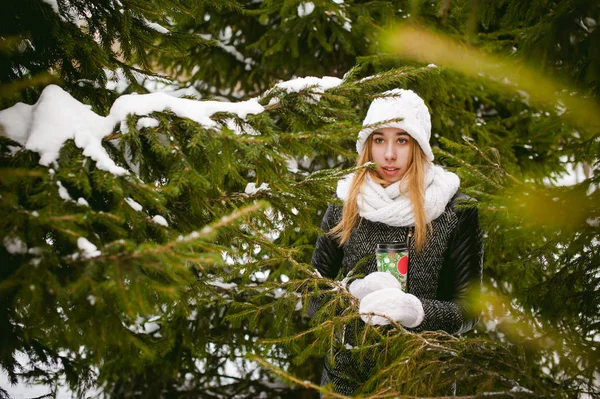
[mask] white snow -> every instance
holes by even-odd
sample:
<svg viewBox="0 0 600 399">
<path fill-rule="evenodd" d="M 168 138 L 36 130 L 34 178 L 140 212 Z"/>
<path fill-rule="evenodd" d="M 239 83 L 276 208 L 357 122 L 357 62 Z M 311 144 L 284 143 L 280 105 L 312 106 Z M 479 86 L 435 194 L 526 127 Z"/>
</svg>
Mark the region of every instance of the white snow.
<svg viewBox="0 0 600 399">
<path fill-rule="evenodd" d="M 61 20 L 67 22 L 71 22 L 80 27 L 83 25 L 83 22 L 75 9 L 71 7 L 66 1 L 63 5 L 67 6 L 65 10 L 69 17 L 70 18 L 66 18 L 61 14 L 57 0 L 41 0 L 45 3 L 51 6 L 54 12 L 59 16 Z"/>
<path fill-rule="evenodd" d="M 15 141 L 24 144 L 27 139 L 29 129 L 31 124 L 32 114 L 32 108 L 30 105 L 22 103 L 18 103 L 13 106 L 0 112 L 0 125 L 4 126 L 6 131 L 6 136 Z M 10 132 L 7 127 L 10 126 Z"/>
<path fill-rule="evenodd" d="M 253 280 L 261 283 L 265 282 L 268 278 L 270 274 L 271 270 L 268 270 L 264 271 L 255 271 L 251 277 Z"/>
<path fill-rule="evenodd" d="M 138 119 L 136 126 L 137 130 L 141 130 L 143 128 L 151 128 L 158 127 L 160 123 L 159 121 L 154 118 L 148 117 L 145 117 Z"/>
<path fill-rule="evenodd" d="M 290 171 L 292 173 L 297 173 L 300 171 L 298 167 L 298 163 L 297 159 L 293 158 L 294 157 L 289 157 L 286 161 L 287 167 L 289 172 Z"/>
<path fill-rule="evenodd" d="M 188 241 L 196 239 L 199 237 L 200 237 L 200 233 L 196 232 L 198 231 L 193 231 L 193 232 L 186 236 L 180 235 L 177 239 L 178 242 Z"/>
<path fill-rule="evenodd" d="M 155 215 L 152 219 L 153 222 L 157 224 L 161 225 L 165 227 L 168 227 L 168 224 L 166 220 L 163 216 L 159 215 Z"/>
<path fill-rule="evenodd" d="M 129 128 L 127 123 L 124 119 L 123 121 L 121 121 L 119 125 L 119 129 L 122 134 L 128 134 L 129 132 Z"/>
<path fill-rule="evenodd" d="M 160 325 L 158 323 L 154 322 L 146 322 L 144 325 L 144 332 L 147 334 L 151 334 L 155 332 L 160 329 Z"/>
<path fill-rule="evenodd" d="M 219 40 L 226 42 L 230 41 L 233 36 L 233 31 L 231 27 L 232 26 L 225 26 L 219 33 Z"/>
<path fill-rule="evenodd" d="M 128 174 L 127 170 L 115 164 L 102 146 L 102 139 L 113 132 L 114 127 L 124 121 L 128 114 L 147 115 L 153 112 L 160 112 L 168 109 L 180 117 L 188 118 L 208 128 L 213 128 L 217 124 L 209 117 L 217 112 L 232 112 L 244 120 L 248 114 L 259 114 L 265 110 L 256 99 L 234 103 L 214 101 L 199 101 L 173 97 L 163 93 L 155 93 L 139 95 L 123 95 L 115 101 L 108 116 L 103 117 L 91 111 L 90 107 L 79 102 L 57 85 L 50 85 L 45 88 L 36 104 L 30 105 L 19 103 L 14 106 L 0 112 L 0 123 L 8 137 L 25 145 L 28 150 L 40 153 L 40 164 L 46 166 L 56 162 L 61 148 L 67 140 L 74 139 L 77 147 L 83 149 L 83 154 L 95 160 L 98 168 L 119 176 Z"/>
<path fill-rule="evenodd" d="M 514 386 L 510 391 L 510 392 L 523 393 L 534 394 L 534 392 L 528 389 L 521 386 Z"/>
<path fill-rule="evenodd" d="M 62 184 L 60 181 L 57 181 L 58 191 L 59 197 L 66 201 L 73 201 L 69 194 L 67 190 Z"/>
<path fill-rule="evenodd" d="M 596 227 L 600 226 L 600 217 L 592 218 L 591 217 L 586 219 L 586 223 L 592 227 Z"/>
<path fill-rule="evenodd" d="M 26 244 L 18 237 L 11 237 L 7 236 L 3 238 L 3 243 L 7 251 L 11 254 L 26 254 L 28 249 Z"/>
<path fill-rule="evenodd" d="M 83 251 L 83 257 L 86 258 L 92 258 L 101 255 L 101 252 L 97 250 L 97 247 L 86 238 L 84 237 L 79 237 L 77 240 L 77 245 L 79 249 Z"/>
<path fill-rule="evenodd" d="M 92 112 L 88 107 L 73 98 L 61 88 L 55 85 L 50 85 L 44 89 L 37 103 L 31 107 L 31 122 L 28 130 L 24 135 L 21 131 L 19 137 L 27 137 L 26 142 L 21 143 L 29 150 L 39 152 L 41 165 L 48 166 L 58 158 L 59 152 L 65 141 L 69 139 L 75 139 L 75 144 L 84 150 L 84 155 L 89 156 L 97 162 L 99 169 L 107 170 L 117 175 L 122 175 L 127 173 L 124 169 L 117 166 L 108 155 L 101 145 L 101 139 L 112 131 L 113 124 L 106 119 Z M 5 131 L 8 136 L 15 139 L 12 134 L 14 121 L 22 127 L 23 122 L 14 120 L 4 124 Z M 6 110 L 0 112 L 0 117 Z"/>
<path fill-rule="evenodd" d="M 152 22 L 144 18 L 144 23 L 150 28 L 160 33 L 165 34 L 170 34 L 170 31 L 158 23 Z"/>
<path fill-rule="evenodd" d="M 216 126 L 216 122 L 209 118 L 211 115 L 217 112 L 228 112 L 237 114 L 240 118 L 245 119 L 248 114 L 257 114 L 263 112 L 264 108 L 260 105 L 256 99 L 234 103 L 215 101 L 199 101 L 173 97 L 163 93 L 151 93 L 140 95 L 125 95 L 120 97 L 115 101 L 107 118 L 116 121 L 124 120 L 128 114 L 146 115 L 152 112 L 158 112 L 169 109 L 180 117 L 188 118 L 208 128 Z"/>
<path fill-rule="evenodd" d="M 207 284 L 211 285 L 227 290 L 237 287 L 237 283 L 227 283 L 223 282 L 222 278 L 216 278 L 216 279 L 208 281 Z"/>
<path fill-rule="evenodd" d="M 233 131 L 234 133 L 238 135 L 242 135 L 246 134 L 254 136 L 260 135 L 261 133 L 257 131 L 251 126 L 247 123 L 243 123 L 242 127 L 233 119 L 227 119 L 223 122 L 225 122 L 226 127 Z"/>
<path fill-rule="evenodd" d="M 250 182 L 252 183 L 248 183 L 245 189 L 245 193 L 249 195 L 252 195 L 257 193 L 261 191 L 269 191 L 270 189 L 269 184 L 267 183 L 262 183 L 257 189 L 256 184 L 257 183 Z"/>
<path fill-rule="evenodd" d="M 325 76 L 321 78 L 309 76 L 307 77 L 297 78 L 287 81 L 277 83 L 276 87 L 286 90 L 288 92 L 298 92 L 311 86 L 316 86 L 313 91 L 321 92 L 338 86 L 343 83 L 343 80 L 336 77 Z"/>
<path fill-rule="evenodd" d="M 59 8 L 57 0 L 43 0 L 43 2 L 51 6 L 55 13 L 60 15 Z"/>
<path fill-rule="evenodd" d="M 312 87 L 312 99 L 317 102 L 319 101 L 321 97 L 318 93 L 322 93 L 327 90 L 338 86 L 343 83 L 343 80 L 335 77 L 325 76 L 321 78 L 309 76 L 307 77 L 297 78 L 287 81 L 277 83 L 274 88 L 267 91 L 264 95 L 267 95 L 277 88 L 285 90 L 287 93 L 296 92 Z M 271 106 L 277 104 L 279 100 L 277 97 L 272 97 L 268 105 Z"/>
<path fill-rule="evenodd" d="M 114 70 L 115 71 L 104 69 L 105 75 L 106 73 L 107 82 L 105 87 L 110 91 L 114 91 L 118 93 L 123 93 L 128 88 L 131 83 L 121 68 Z M 132 71 L 132 73 L 138 83 L 143 82 L 146 76 L 136 72 L 137 71 Z"/>
<path fill-rule="evenodd" d="M 298 5 L 297 12 L 298 10 L 298 16 L 302 18 L 309 15 L 313 12 L 315 7 L 314 3 L 310 2 L 306 2 Z"/>
<path fill-rule="evenodd" d="M 142 205 L 141 205 L 131 198 L 130 197 L 126 197 L 128 198 L 125 198 L 125 202 L 132 208 L 136 211 L 142 211 L 143 209 Z"/>
<path fill-rule="evenodd" d="M 160 325 L 156 321 L 160 320 L 160 316 L 153 316 L 149 318 L 145 318 L 139 315 L 136 318 L 135 323 L 128 326 L 124 323 L 122 324 L 126 327 L 131 331 L 137 334 L 150 334 L 154 333 L 160 329 Z M 160 336 L 160 334 L 156 332 L 155 336 Z"/>
</svg>

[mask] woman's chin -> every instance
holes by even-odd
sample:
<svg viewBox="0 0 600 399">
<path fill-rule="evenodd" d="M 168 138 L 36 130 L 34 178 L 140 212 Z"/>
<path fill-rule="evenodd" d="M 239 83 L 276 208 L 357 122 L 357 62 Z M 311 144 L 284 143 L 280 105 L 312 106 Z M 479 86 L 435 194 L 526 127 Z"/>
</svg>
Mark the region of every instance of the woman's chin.
<svg viewBox="0 0 600 399">
<path fill-rule="evenodd" d="M 383 180 L 388 184 L 392 184 L 397 182 L 401 180 L 403 176 L 403 173 L 399 170 L 394 171 L 396 172 L 390 173 L 389 171 L 383 170 L 379 170 L 378 173 L 379 177 Z"/>
</svg>

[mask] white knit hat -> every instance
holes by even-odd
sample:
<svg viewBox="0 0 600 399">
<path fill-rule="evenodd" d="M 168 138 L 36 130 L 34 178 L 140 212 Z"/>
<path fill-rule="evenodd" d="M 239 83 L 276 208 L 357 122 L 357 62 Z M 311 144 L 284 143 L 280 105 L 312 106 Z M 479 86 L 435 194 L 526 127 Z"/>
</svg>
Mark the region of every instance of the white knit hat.
<svg viewBox="0 0 600 399">
<path fill-rule="evenodd" d="M 363 150 L 365 142 L 372 132 L 378 129 L 385 128 L 398 128 L 407 132 L 420 146 L 428 161 L 433 161 L 434 157 L 429 141 L 431 136 L 431 120 L 429 111 L 423 100 L 415 93 L 411 90 L 399 89 L 394 89 L 383 93 L 384 97 L 377 98 L 371 103 L 366 116 L 363 122 L 363 129 L 359 132 L 356 147 L 358 154 Z M 402 121 L 389 121 L 398 118 L 402 118 Z"/>
</svg>

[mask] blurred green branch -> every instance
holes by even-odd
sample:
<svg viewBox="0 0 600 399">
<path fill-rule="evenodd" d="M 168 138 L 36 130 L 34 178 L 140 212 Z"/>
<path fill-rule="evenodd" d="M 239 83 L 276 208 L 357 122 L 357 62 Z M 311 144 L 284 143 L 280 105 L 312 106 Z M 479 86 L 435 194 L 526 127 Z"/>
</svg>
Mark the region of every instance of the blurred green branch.
<svg viewBox="0 0 600 399">
<path fill-rule="evenodd" d="M 517 91 L 525 91 L 527 96 L 532 100 L 560 113 L 566 108 L 565 116 L 575 125 L 587 129 L 600 130 L 600 107 L 596 102 L 578 95 L 576 89 L 560 86 L 551 79 L 543 76 L 536 69 L 507 60 L 497 56 L 491 56 L 475 48 L 454 40 L 449 37 L 419 26 L 404 24 L 388 32 L 382 41 L 385 49 L 400 56 L 426 63 L 433 63 L 439 66 L 451 68 L 468 76 L 475 78 L 483 76 L 500 83 L 508 90 Z"/>
</svg>

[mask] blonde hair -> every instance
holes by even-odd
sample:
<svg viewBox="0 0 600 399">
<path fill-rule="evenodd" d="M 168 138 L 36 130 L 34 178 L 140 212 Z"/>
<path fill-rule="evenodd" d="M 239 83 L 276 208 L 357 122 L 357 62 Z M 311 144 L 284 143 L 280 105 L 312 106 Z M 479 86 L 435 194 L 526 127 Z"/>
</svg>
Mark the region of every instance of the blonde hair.
<svg viewBox="0 0 600 399">
<path fill-rule="evenodd" d="M 428 230 L 432 226 L 427 221 L 425 209 L 425 194 L 424 182 L 425 164 L 428 162 L 421 148 L 411 136 L 411 150 L 408 162 L 409 167 L 401 180 L 395 184 L 402 184 L 405 188 L 413 209 L 415 224 L 414 233 L 415 246 L 418 252 L 424 247 Z M 351 183 L 346 201 L 343 206 L 341 221 L 329 231 L 329 234 L 343 244 L 348 241 L 359 220 L 359 212 L 357 200 L 363 182 L 368 172 L 374 181 L 385 186 L 387 182 L 379 177 L 376 172 L 367 168 L 362 168 L 356 172 Z M 372 161 L 371 153 L 372 141 L 370 135 L 366 141 L 364 147 L 357 160 L 357 165 L 361 166 Z"/>
</svg>

